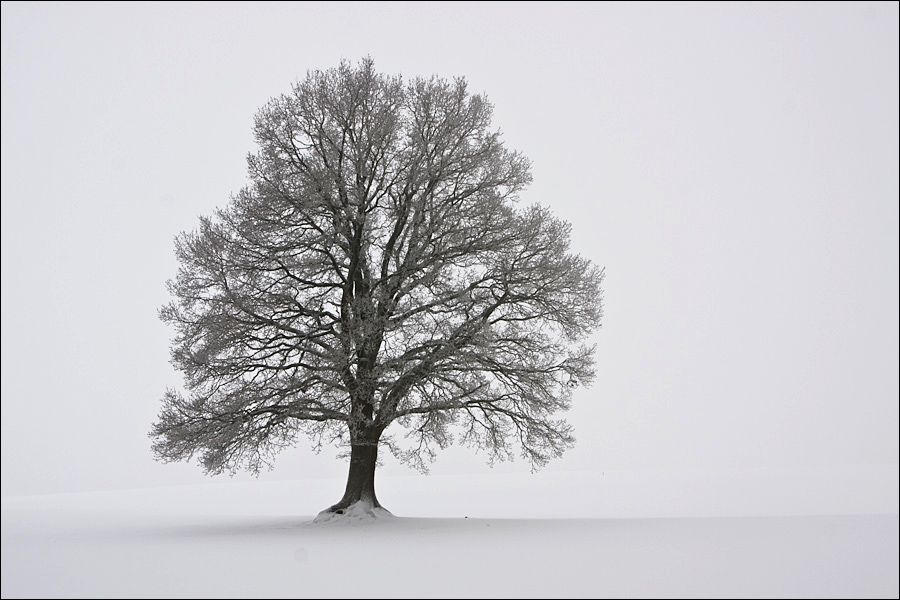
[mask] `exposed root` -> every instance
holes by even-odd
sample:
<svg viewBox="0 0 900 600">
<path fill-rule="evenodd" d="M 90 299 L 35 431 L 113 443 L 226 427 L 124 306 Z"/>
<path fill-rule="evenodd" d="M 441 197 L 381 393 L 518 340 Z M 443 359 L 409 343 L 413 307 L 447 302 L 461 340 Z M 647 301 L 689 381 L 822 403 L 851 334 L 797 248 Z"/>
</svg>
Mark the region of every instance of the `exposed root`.
<svg viewBox="0 0 900 600">
<path fill-rule="evenodd" d="M 344 508 L 336 505 L 319 513 L 317 517 L 313 520 L 313 523 L 340 522 L 348 523 L 355 522 L 371 522 L 382 519 L 394 518 L 394 515 L 382 507 L 374 505 L 371 501 L 360 500 Z"/>
</svg>

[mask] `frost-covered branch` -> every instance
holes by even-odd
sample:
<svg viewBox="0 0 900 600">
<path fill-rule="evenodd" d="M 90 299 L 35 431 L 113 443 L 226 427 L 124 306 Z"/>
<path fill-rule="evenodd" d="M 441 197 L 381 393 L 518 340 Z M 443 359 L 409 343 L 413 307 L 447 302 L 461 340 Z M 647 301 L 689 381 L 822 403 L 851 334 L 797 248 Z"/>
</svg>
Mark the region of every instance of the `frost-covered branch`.
<svg viewBox="0 0 900 600">
<path fill-rule="evenodd" d="M 169 390 L 152 433 L 155 454 L 164 461 L 198 457 L 209 472 L 266 466 L 277 451 L 305 432 L 319 445 L 332 442 L 377 448 L 384 430 L 395 422 L 410 429 L 406 445 L 391 435 L 392 450 L 416 466 L 454 438 L 487 449 L 491 458 L 506 458 L 515 446 L 536 466 L 558 455 L 573 442 L 570 426 L 552 417 L 568 408 L 574 385 L 588 385 L 593 377 L 592 349 L 584 342 L 600 323 L 602 270 L 569 250 L 569 226 L 538 205 L 520 206 L 517 197 L 531 182 L 529 161 L 506 147 L 491 124 L 492 106 L 483 96 L 469 93 L 464 79 L 403 79 L 378 74 L 370 60 L 308 75 L 290 93 L 271 100 L 257 114 L 253 128 L 259 150 L 248 158 L 249 184 L 223 208 L 175 241 L 180 270 L 169 286 L 173 300 L 159 314 L 175 331 L 171 361 L 185 376 L 186 395 Z"/>
</svg>

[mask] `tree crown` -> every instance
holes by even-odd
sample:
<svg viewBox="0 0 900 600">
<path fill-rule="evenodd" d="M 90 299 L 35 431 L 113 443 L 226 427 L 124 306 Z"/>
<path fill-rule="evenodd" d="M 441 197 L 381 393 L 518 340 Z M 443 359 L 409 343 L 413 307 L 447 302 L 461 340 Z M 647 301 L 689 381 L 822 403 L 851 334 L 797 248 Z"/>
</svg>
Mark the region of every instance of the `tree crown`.
<svg viewBox="0 0 900 600">
<path fill-rule="evenodd" d="M 303 432 L 317 444 L 387 444 L 399 458 L 420 469 L 454 437 L 489 451 L 490 459 L 511 457 L 515 446 L 538 467 L 574 442 L 569 425 L 552 417 L 569 406 L 573 386 L 592 382 L 594 350 L 583 342 L 600 323 L 602 270 L 569 250 L 570 226 L 539 205 L 519 206 L 518 195 L 532 181 L 527 158 L 504 147 L 499 132 L 491 128 L 492 106 L 484 96 L 469 93 L 464 79 L 419 78 L 408 81 L 377 73 L 369 58 L 355 66 L 345 62 L 335 69 L 311 72 L 288 93 L 271 100 L 257 113 L 253 128 L 259 151 L 247 157 L 250 183 L 223 208 L 175 240 L 180 270 L 169 286 L 173 300 L 161 310 L 161 318 L 175 328 L 171 361 L 184 375 L 188 396 L 169 389 L 151 433 L 155 453 L 161 460 L 181 460 L 198 453 L 205 470 L 214 473 L 245 467 L 256 471 Z M 406 436 L 381 436 L 394 421 L 407 428 Z"/>
</svg>

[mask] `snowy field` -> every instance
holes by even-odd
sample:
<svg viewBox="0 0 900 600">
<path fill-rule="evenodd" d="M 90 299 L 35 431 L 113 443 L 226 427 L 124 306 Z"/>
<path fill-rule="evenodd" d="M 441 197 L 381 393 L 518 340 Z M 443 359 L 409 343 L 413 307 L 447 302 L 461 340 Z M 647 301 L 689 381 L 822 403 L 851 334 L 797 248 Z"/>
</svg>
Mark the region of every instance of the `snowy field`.
<svg viewBox="0 0 900 600">
<path fill-rule="evenodd" d="M 340 495 L 342 481 L 327 479 L 299 481 L 227 481 L 197 486 L 2 498 L 2 597 L 848 597 L 897 598 L 898 590 L 897 468 L 881 467 L 793 471 L 646 473 L 547 472 L 536 475 L 491 473 L 483 475 L 384 477 L 379 483 L 380 500 L 398 517 L 365 523 L 310 523 L 312 518 Z M 561 495 L 570 499 L 566 506 L 547 503 Z"/>
</svg>

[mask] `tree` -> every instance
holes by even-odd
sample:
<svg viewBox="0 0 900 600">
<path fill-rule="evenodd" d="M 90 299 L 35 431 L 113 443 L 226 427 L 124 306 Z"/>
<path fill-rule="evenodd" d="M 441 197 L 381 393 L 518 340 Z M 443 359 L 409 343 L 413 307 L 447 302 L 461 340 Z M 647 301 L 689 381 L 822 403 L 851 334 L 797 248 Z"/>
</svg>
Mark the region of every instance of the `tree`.
<svg viewBox="0 0 900 600">
<path fill-rule="evenodd" d="M 569 251 L 570 226 L 539 205 L 519 207 L 517 196 L 531 181 L 529 160 L 503 147 L 499 132 L 491 129 L 492 105 L 481 95 L 470 94 L 463 79 L 420 78 L 409 81 L 377 73 L 370 58 L 355 66 L 344 61 L 337 69 L 312 72 L 288 94 L 271 100 L 257 113 L 253 128 L 259 152 L 248 157 L 250 184 L 232 197 L 228 206 L 175 239 L 180 269 L 169 287 L 173 299 L 159 314 L 177 333 L 172 344 L 172 362 L 184 375 L 188 396 L 169 389 L 151 434 L 155 456 L 164 462 L 198 457 L 208 474 L 270 466 L 274 454 L 306 433 L 318 449 L 331 443 L 350 450 L 348 481 L 343 498 L 321 515 L 343 514 L 348 508 L 379 511 L 374 482 L 379 447 L 387 447 L 401 460 L 421 470 L 453 439 L 487 450 L 490 460 L 512 458 L 515 446 L 536 468 L 574 444 L 570 425 L 552 417 L 570 406 L 572 386 L 591 383 L 594 351 L 583 340 L 600 324 L 602 270 Z M 384 433 L 393 422 L 409 430 L 403 438 Z"/>
</svg>

